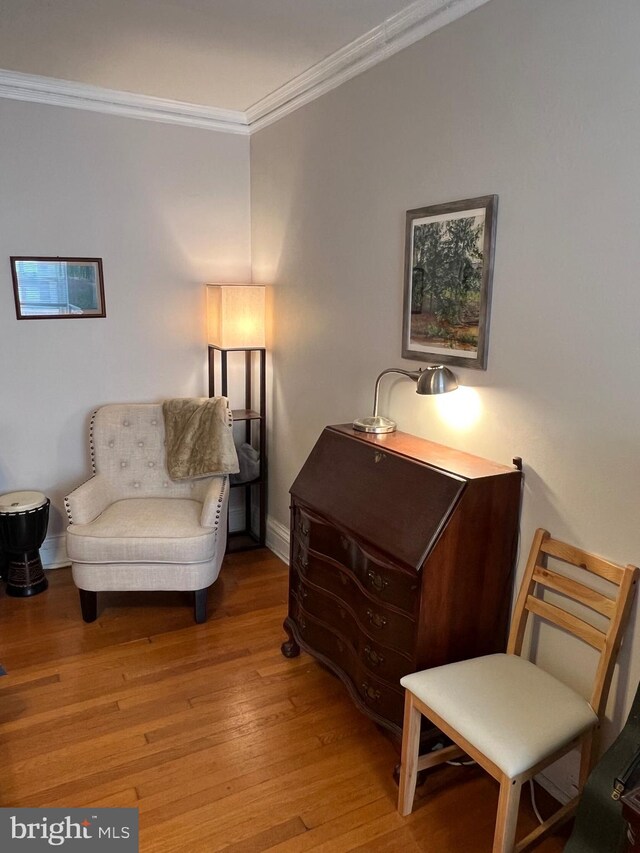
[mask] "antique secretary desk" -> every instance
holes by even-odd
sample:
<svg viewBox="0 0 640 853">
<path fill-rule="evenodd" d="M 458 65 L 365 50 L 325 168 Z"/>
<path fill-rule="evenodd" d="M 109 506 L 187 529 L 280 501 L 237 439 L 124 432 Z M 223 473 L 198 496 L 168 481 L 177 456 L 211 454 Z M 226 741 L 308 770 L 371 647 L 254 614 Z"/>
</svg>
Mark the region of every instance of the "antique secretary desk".
<svg viewBox="0 0 640 853">
<path fill-rule="evenodd" d="M 398 680 L 409 672 L 505 649 L 517 541 L 522 472 L 518 468 L 501 465 L 400 432 L 376 436 L 354 431 L 350 424 L 325 428 L 291 488 L 290 572 L 288 614 L 284 626 L 289 638 L 282 646 L 283 655 L 291 658 L 304 649 L 340 677 L 358 707 L 397 739 L 401 736 L 404 696 Z"/>
</svg>

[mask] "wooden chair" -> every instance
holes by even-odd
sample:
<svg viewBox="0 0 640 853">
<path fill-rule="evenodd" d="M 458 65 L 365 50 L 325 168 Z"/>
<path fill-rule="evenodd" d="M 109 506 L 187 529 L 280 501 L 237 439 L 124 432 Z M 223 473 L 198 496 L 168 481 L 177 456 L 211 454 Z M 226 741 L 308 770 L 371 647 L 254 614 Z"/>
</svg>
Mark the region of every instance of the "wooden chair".
<svg viewBox="0 0 640 853">
<path fill-rule="evenodd" d="M 551 829 L 572 816 L 594 760 L 596 733 L 603 717 L 616 658 L 632 600 L 638 570 L 630 564 L 626 568 L 551 538 L 548 532 L 539 528 L 535 535 L 514 613 L 506 654 L 490 655 L 430 669 L 403 677 L 400 682 L 406 689 L 398 812 L 407 816 L 412 810 L 417 772 L 467 753 L 501 784 L 492 853 L 519 853 L 548 835 Z M 593 689 L 589 701 L 520 655 L 529 614 L 540 616 L 595 648 L 599 654 Z M 538 772 L 578 745 L 582 747 L 578 795 L 516 845 L 515 837 L 521 786 Z M 452 746 L 418 757 L 421 715 L 425 716 L 453 741 Z M 582 569 L 579 581 L 547 568 L 547 556 Z M 599 628 L 562 606 L 567 598 L 598 615 Z M 581 581 L 594 575 L 606 581 L 607 595 Z M 545 589 L 555 593 L 553 604 L 543 598 Z"/>
</svg>

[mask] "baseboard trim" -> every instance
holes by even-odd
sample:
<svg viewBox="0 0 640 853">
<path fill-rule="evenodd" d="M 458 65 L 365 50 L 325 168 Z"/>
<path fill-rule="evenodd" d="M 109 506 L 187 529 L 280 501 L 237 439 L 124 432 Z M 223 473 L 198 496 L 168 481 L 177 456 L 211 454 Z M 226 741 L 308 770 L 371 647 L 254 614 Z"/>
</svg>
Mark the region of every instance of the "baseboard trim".
<svg viewBox="0 0 640 853">
<path fill-rule="evenodd" d="M 575 795 L 568 793 L 560 787 L 546 775 L 544 773 L 540 773 L 535 778 L 535 780 L 539 785 L 559 802 L 563 805 L 567 804 Z"/>
<path fill-rule="evenodd" d="M 289 549 L 290 537 L 289 528 L 270 516 L 267 521 L 266 538 L 266 545 L 271 550 L 284 562 L 289 565 Z"/>
<path fill-rule="evenodd" d="M 40 549 L 40 555 L 44 569 L 54 569 L 71 565 L 66 550 L 66 535 L 65 533 L 47 537 Z"/>
</svg>

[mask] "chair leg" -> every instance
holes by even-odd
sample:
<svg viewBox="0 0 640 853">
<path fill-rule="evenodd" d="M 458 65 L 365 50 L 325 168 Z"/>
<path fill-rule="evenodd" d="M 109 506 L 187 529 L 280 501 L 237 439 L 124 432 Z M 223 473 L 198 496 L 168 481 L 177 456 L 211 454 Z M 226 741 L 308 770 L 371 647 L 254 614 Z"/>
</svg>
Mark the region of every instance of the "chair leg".
<svg viewBox="0 0 640 853">
<path fill-rule="evenodd" d="M 421 722 L 421 712 L 414 706 L 412 692 L 405 690 L 405 703 L 401 760 L 398 802 L 397 811 L 403 816 L 409 815 L 412 811 L 417 779 Z"/>
<path fill-rule="evenodd" d="M 493 853 L 513 853 L 515 845 L 515 838 L 522 782 L 520 779 L 511 779 L 507 777 L 502 777 L 500 785 L 500 791 L 493 847 Z"/>
<path fill-rule="evenodd" d="M 593 766 L 593 762 L 596 751 L 597 743 L 597 730 L 591 730 L 583 736 L 581 748 L 581 754 L 578 787 L 578 792 L 581 793 L 586 783 Z"/>
<path fill-rule="evenodd" d="M 194 591 L 194 614 L 195 622 L 199 624 L 203 623 L 207 621 L 207 600 L 208 588 L 205 588 Z"/>
<path fill-rule="evenodd" d="M 87 623 L 94 622 L 97 618 L 97 592 L 81 589 L 79 589 L 79 595 L 83 620 Z"/>
</svg>

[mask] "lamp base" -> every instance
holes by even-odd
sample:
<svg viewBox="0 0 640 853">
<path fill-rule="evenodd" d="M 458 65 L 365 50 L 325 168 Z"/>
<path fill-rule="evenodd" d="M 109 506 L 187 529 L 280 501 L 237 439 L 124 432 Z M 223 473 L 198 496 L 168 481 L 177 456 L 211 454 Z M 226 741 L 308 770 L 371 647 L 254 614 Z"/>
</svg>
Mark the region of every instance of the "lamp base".
<svg viewBox="0 0 640 853">
<path fill-rule="evenodd" d="M 396 431 L 397 424 L 393 421 L 384 417 L 376 416 L 363 418 L 353 421 L 353 430 L 374 434 L 381 434 L 390 433 Z"/>
</svg>

